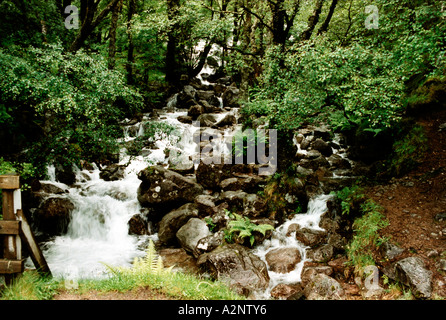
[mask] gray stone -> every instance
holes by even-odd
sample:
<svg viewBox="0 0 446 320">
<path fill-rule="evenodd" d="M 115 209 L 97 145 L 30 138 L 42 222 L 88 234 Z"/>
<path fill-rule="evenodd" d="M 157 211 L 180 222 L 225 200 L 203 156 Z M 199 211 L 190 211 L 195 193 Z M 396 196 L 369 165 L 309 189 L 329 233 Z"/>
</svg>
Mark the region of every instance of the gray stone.
<svg viewBox="0 0 446 320">
<path fill-rule="evenodd" d="M 162 218 L 159 224 L 159 230 L 158 234 L 159 240 L 162 244 L 168 245 L 174 243 L 176 238 L 176 234 L 181 227 L 189 221 L 189 219 L 198 217 L 198 211 L 197 207 L 193 204 L 189 203 L 177 209 L 172 211 L 166 215 Z"/>
<path fill-rule="evenodd" d="M 382 252 L 384 258 L 391 260 L 395 259 L 403 253 L 404 253 L 404 249 L 401 248 L 391 243 L 387 242 L 384 242 L 381 248 Z"/>
<path fill-rule="evenodd" d="M 205 222 L 197 218 L 190 218 L 188 222 L 181 227 L 176 234 L 176 236 L 181 246 L 187 251 L 192 253 L 197 245 L 199 240 L 206 237 L 210 235 L 209 228 Z"/>
<path fill-rule="evenodd" d="M 405 285 L 410 287 L 415 297 L 420 298 L 430 298 L 432 294 L 432 272 L 426 269 L 424 261 L 419 257 L 408 257 L 395 263 L 395 272 L 397 280 L 398 280 Z"/>
<path fill-rule="evenodd" d="M 320 273 L 311 278 L 311 279 L 305 287 L 304 292 L 307 300 L 341 300 L 345 297 L 345 293 L 341 285 L 336 280 L 329 276 L 325 274 Z"/>
<path fill-rule="evenodd" d="M 320 152 L 323 156 L 328 157 L 332 155 L 333 153 L 332 147 L 326 142 L 323 140 L 319 138 L 317 139 L 311 143 L 311 148 Z"/>
<path fill-rule="evenodd" d="M 200 267 L 205 269 L 215 278 L 226 283 L 234 290 L 238 293 L 247 296 L 253 292 L 266 290 L 269 284 L 269 277 L 266 264 L 259 258 L 253 254 L 246 248 L 237 244 L 229 244 L 218 248 L 209 253 L 204 254 L 199 257 L 197 263 Z"/>
<path fill-rule="evenodd" d="M 295 269 L 297 264 L 301 261 L 301 257 L 299 249 L 295 248 L 279 248 L 271 250 L 266 254 L 265 258 L 270 270 L 274 272 L 283 273 L 288 273 Z"/>
<path fill-rule="evenodd" d="M 161 166 L 152 166 L 154 167 L 149 167 L 138 174 L 138 178 L 142 181 L 138 190 L 138 199 L 141 205 L 149 207 L 156 205 L 166 210 L 166 206 L 177 206 L 189 202 L 193 202 L 196 196 L 200 195 L 203 191 L 203 187 L 190 178 L 184 177 L 178 173 L 167 169 Z"/>
</svg>

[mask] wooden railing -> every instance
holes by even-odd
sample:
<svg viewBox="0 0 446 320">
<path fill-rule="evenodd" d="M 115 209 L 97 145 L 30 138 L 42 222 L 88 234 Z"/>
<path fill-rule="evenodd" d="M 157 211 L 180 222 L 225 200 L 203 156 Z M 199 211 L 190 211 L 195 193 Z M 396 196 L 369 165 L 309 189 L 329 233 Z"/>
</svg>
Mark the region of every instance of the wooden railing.
<svg viewBox="0 0 446 320">
<path fill-rule="evenodd" d="M 51 273 L 46 261 L 39 247 L 36 242 L 33 232 L 22 210 L 20 183 L 20 177 L 17 175 L 0 175 L 0 188 L 2 191 L 2 208 L 3 220 L 0 220 L 0 241 L 3 241 L 3 252 L 0 251 L 0 275 L 4 275 L 6 284 L 9 285 L 17 274 L 23 273 L 25 260 L 22 254 L 22 243 L 26 246 L 29 252 L 31 258 L 36 268 L 39 273 L 51 276 Z"/>
</svg>

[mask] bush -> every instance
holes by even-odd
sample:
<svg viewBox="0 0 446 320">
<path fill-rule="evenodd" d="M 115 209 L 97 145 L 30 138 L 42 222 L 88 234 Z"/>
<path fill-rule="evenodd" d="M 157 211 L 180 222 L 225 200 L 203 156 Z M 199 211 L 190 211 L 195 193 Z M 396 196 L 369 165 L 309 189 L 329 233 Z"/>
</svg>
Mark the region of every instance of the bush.
<svg viewBox="0 0 446 320">
<path fill-rule="evenodd" d="M 371 200 L 367 200 L 361 204 L 361 211 L 363 215 L 355 220 L 353 224 L 353 230 L 354 234 L 352 240 L 347 246 L 348 264 L 355 267 L 358 270 L 369 265 L 375 265 L 375 261 L 374 257 L 378 247 L 387 240 L 379 235 L 379 231 L 387 226 L 388 222 L 380 211 L 383 210 L 376 203 Z"/>
<path fill-rule="evenodd" d="M 51 162 L 58 162 L 67 164 L 78 163 L 80 159 L 101 161 L 109 155 L 117 152 L 116 138 L 122 135 L 122 131 L 118 125 L 119 120 L 130 116 L 142 108 L 143 100 L 139 93 L 125 84 L 125 78 L 120 72 L 107 69 L 107 60 L 97 54 L 87 54 L 81 50 L 74 54 L 65 54 L 61 45 L 57 44 L 38 48 L 21 49 L 13 46 L 6 49 L 0 49 L 0 105 L 7 105 L 9 109 L 0 109 L 0 119 L 8 119 L 13 123 L 20 123 L 25 109 L 33 111 L 27 121 L 37 124 L 41 130 L 38 137 L 32 131 L 25 140 L 35 142 L 20 147 L 30 147 L 28 156 L 36 164 Z"/>
</svg>

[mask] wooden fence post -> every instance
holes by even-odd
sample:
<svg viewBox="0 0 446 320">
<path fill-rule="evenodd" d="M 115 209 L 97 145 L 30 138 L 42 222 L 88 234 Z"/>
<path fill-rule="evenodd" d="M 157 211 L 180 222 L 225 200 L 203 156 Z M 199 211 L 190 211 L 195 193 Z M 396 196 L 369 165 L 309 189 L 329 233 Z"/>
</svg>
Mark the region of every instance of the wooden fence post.
<svg viewBox="0 0 446 320">
<path fill-rule="evenodd" d="M 9 286 L 17 273 L 22 273 L 24 269 L 24 260 L 22 259 L 21 240 L 18 233 L 4 235 L 3 250 L 3 259 L 0 260 L 0 273 L 5 274 L 5 283 Z M 2 229 L 4 229 L 3 225 L 7 225 L 12 222 L 16 221 L 14 201 L 14 192 L 20 188 L 19 176 L 15 175 L 7 175 L 5 176 L 0 176 L 0 187 L 2 190 L 2 210 L 3 216 Z"/>
<path fill-rule="evenodd" d="M 0 220 L 0 236 L 4 236 L 3 243 L 3 253 L 0 251 L 0 274 L 5 274 L 5 283 L 9 286 L 16 274 L 24 272 L 24 260 L 22 256 L 22 239 L 28 249 L 32 260 L 38 271 L 43 274 L 51 276 L 51 272 L 41 251 L 36 241 L 33 233 L 22 210 L 20 184 L 20 177 L 16 175 L 2 175 L 0 178 L 0 189 L 2 189 L 3 220 Z"/>
</svg>

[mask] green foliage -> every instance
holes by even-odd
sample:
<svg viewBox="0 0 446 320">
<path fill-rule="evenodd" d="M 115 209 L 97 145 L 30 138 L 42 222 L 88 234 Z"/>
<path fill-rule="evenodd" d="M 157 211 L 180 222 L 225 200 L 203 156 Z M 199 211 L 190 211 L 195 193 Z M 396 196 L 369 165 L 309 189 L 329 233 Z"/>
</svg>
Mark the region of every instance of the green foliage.
<svg viewBox="0 0 446 320">
<path fill-rule="evenodd" d="M 349 215 L 353 211 L 358 211 L 360 204 L 365 200 L 365 196 L 362 189 L 358 186 L 354 186 L 350 187 L 346 187 L 336 192 L 331 193 L 336 196 L 337 201 L 341 204 L 341 211 L 342 215 Z"/>
<path fill-rule="evenodd" d="M 33 271 L 26 271 L 20 275 L 13 281 L 12 285 L 6 287 L 0 295 L 0 300 L 50 300 L 57 292 L 60 287 L 60 282 L 52 278 L 45 277 L 41 277 L 37 272 Z"/>
<path fill-rule="evenodd" d="M 34 178 L 36 174 L 36 170 L 34 166 L 30 163 L 24 163 L 14 162 L 14 163 L 4 160 L 4 158 L 0 157 L 0 175 L 11 174 L 15 174 L 20 175 L 21 181 L 21 190 L 26 191 L 30 189 L 29 183 L 27 183 L 30 179 Z M 0 221 L 2 218 L 2 195 L 0 192 Z"/>
<path fill-rule="evenodd" d="M 109 155 L 117 152 L 116 138 L 123 134 L 118 125 L 119 120 L 139 110 L 142 106 L 142 98 L 138 92 L 125 85 L 124 76 L 117 71 L 108 70 L 106 61 L 102 56 L 80 51 L 75 54 L 65 54 L 61 45 L 48 45 L 43 48 L 34 48 L 22 49 L 15 47 L 0 50 L 0 102 L 15 108 L 14 114 L 20 114 L 20 110 L 30 106 L 36 115 L 30 120 L 38 124 L 44 133 L 37 142 L 32 144 L 28 155 L 33 162 L 41 164 L 54 161 L 66 164 L 77 163 L 80 159 L 101 161 Z M 29 137 L 32 142 L 37 137 Z"/>
<path fill-rule="evenodd" d="M 94 280 L 85 281 L 80 283 L 79 290 L 82 291 L 94 289 L 102 291 L 115 291 L 124 292 L 141 287 L 146 287 L 176 299 L 205 300 L 234 300 L 245 299 L 236 294 L 221 282 L 213 282 L 208 280 L 204 280 L 191 275 L 180 272 L 173 272 L 172 267 L 168 268 L 163 267 L 162 258 L 157 255 L 152 241 L 150 241 L 145 258 L 136 258 L 132 267 L 128 268 L 118 267 L 120 268 L 108 267 L 111 272 L 111 277 L 101 280 Z"/>
<path fill-rule="evenodd" d="M 432 3 L 410 3 L 404 0 L 374 1 L 379 8 L 380 24 L 379 30 L 368 30 L 364 28 L 364 22 L 367 17 L 364 13 L 364 8 L 369 1 L 350 1 L 351 7 L 345 4 L 339 4 L 328 35 L 324 37 L 317 37 L 306 43 L 296 42 L 289 45 L 285 51 L 278 47 L 269 46 L 261 63 L 264 68 L 258 87 L 251 91 L 249 100 L 241 112 L 245 114 L 245 119 L 250 119 L 249 115 L 268 116 L 271 125 L 278 129 L 296 129 L 305 124 L 322 121 L 327 122 L 336 130 L 348 130 L 360 128 L 365 131 L 370 131 L 376 134 L 393 127 L 401 120 L 407 105 L 405 94 L 408 89 L 409 80 L 414 76 L 421 74 L 424 78 L 444 74 L 444 36 L 446 29 L 446 22 L 441 16 L 441 5 Z M 344 25 L 350 21 L 350 26 L 346 29 Z"/>
<path fill-rule="evenodd" d="M 163 262 L 161 257 L 156 253 L 155 247 L 153 241 L 150 240 L 149 245 L 146 251 L 146 255 L 142 258 L 135 257 L 132 267 L 113 267 L 106 265 L 108 268 L 115 276 L 120 277 L 131 276 L 136 282 L 143 281 L 143 279 L 147 276 L 151 274 L 161 275 L 162 274 L 171 272 L 172 268 L 164 268 Z"/>
<path fill-rule="evenodd" d="M 255 240 L 254 232 L 258 232 L 265 236 L 266 231 L 270 230 L 274 230 L 274 227 L 268 224 L 256 224 L 251 221 L 248 217 L 244 217 L 235 213 L 234 212 L 235 219 L 228 223 L 229 230 L 229 234 L 237 233 L 236 234 L 242 241 L 244 238 L 248 238 L 251 246 L 255 245 L 254 244 Z"/>
<path fill-rule="evenodd" d="M 393 145 L 393 152 L 390 156 L 384 169 L 384 173 L 391 176 L 400 176 L 412 170 L 418 166 L 424 158 L 428 149 L 427 137 L 426 137 L 424 128 L 419 125 L 415 125 L 405 133 L 403 128 L 403 132 Z"/>
<path fill-rule="evenodd" d="M 351 241 L 347 246 L 348 264 L 354 266 L 358 269 L 361 269 L 366 266 L 375 264 L 374 255 L 375 252 L 378 247 L 387 240 L 379 235 L 380 230 L 388 226 L 389 223 L 381 212 L 383 209 L 370 199 L 361 204 L 360 208 L 363 215 L 354 221 L 353 226 L 354 235 Z"/>
<path fill-rule="evenodd" d="M 149 147 L 160 137 L 164 138 L 168 137 L 173 144 L 180 139 L 180 135 L 176 128 L 173 126 L 163 122 L 146 122 L 143 128 L 144 134 L 138 137 L 129 143 L 126 143 L 127 153 L 130 155 L 136 155 L 140 152 L 143 147 Z"/>
</svg>

